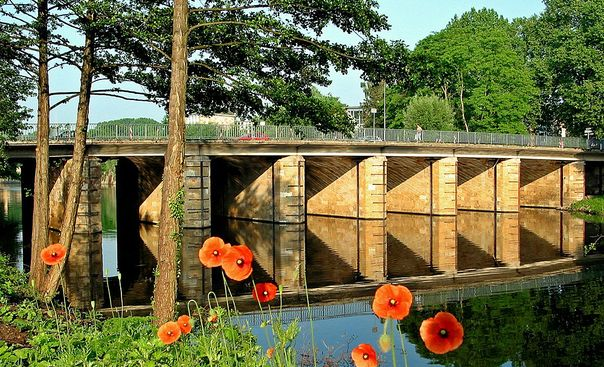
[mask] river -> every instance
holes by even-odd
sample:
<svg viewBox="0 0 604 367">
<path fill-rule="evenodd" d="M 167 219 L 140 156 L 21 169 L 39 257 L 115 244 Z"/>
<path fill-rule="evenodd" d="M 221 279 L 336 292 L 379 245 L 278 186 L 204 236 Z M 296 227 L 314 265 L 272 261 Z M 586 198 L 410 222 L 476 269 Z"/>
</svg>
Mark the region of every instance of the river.
<svg viewBox="0 0 604 367">
<path fill-rule="evenodd" d="M 414 291 L 414 305 L 410 316 L 401 322 L 410 366 L 452 365 L 463 366 L 604 366 L 604 271 L 599 263 L 601 224 L 588 223 L 562 211 L 524 208 L 518 214 L 462 211 L 452 218 L 390 213 L 386 221 L 367 221 L 345 218 L 308 216 L 304 225 L 285 225 L 213 218 L 212 234 L 221 234 L 229 243 L 247 243 L 255 253 L 254 278 L 258 281 L 275 281 L 288 292 L 304 291 L 304 280 L 311 290 L 325 295 L 331 301 L 313 303 L 310 315 L 306 307 L 284 309 L 284 319 L 301 319 L 301 333 L 297 340 L 298 348 L 310 366 L 310 317 L 314 323 L 315 344 L 325 365 L 346 365 L 351 349 L 360 343 L 377 344 L 383 325 L 371 312 L 371 300 L 362 292 L 375 283 L 389 280 L 408 284 Z M 156 250 L 157 225 L 140 224 L 136 241 L 118 245 L 115 213 L 118 209 L 114 189 L 104 189 L 102 195 L 103 246 L 102 267 L 105 277 L 113 281 L 121 272 L 125 303 L 129 305 L 148 304 L 152 292 Z M 21 191 L 18 183 L 4 182 L 0 184 L 0 251 L 5 252 L 19 269 L 27 269 L 21 231 Z M 464 343 L 458 350 L 442 356 L 430 353 L 423 344 L 417 331 L 422 320 L 433 315 L 440 310 L 446 310 L 456 315 L 465 327 Z M 207 290 L 195 248 L 184 248 L 179 293 L 181 299 L 204 300 Z M 260 343 L 265 344 L 264 333 L 259 327 L 262 315 L 253 313 L 243 317 L 256 332 Z M 249 283 L 232 286 L 234 292 L 249 292 Z M 381 355 L 380 366 L 392 366 L 390 355 Z M 221 282 L 215 272 L 211 276 L 216 285 Z M 401 358 L 396 365 L 405 365 Z"/>
</svg>

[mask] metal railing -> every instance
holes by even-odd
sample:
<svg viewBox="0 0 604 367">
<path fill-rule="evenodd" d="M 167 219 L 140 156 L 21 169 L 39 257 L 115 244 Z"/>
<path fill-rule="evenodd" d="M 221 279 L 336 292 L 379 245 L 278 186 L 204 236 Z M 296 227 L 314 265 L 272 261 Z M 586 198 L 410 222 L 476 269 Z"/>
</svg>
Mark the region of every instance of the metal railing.
<svg viewBox="0 0 604 367">
<path fill-rule="evenodd" d="M 312 126 L 294 126 L 274 125 L 258 126 L 191 124 L 186 126 L 186 141 L 244 141 L 251 142 L 304 140 L 305 141 L 356 141 L 380 143 L 388 142 L 411 143 L 438 143 L 484 145 L 524 146 L 592 149 L 602 147 L 599 140 L 576 137 L 566 137 L 478 132 L 452 131 L 433 131 L 425 130 L 419 133 L 414 130 L 371 128 L 360 128 L 349 134 L 338 132 L 322 132 Z M 168 126 L 164 124 L 148 124 L 114 125 L 101 124 L 89 127 L 88 139 L 95 141 L 165 141 L 168 135 Z M 68 142 L 73 141 L 75 128 L 75 124 L 51 124 L 49 137 L 51 142 L 63 141 Z M 22 131 L 16 141 L 36 141 L 35 126 L 30 125 Z"/>
</svg>

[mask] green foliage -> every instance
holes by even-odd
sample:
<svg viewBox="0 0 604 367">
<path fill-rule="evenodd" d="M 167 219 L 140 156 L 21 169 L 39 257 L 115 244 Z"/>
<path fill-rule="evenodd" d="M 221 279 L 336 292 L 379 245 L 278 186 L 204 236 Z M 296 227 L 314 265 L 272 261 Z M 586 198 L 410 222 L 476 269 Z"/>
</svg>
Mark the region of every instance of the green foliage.
<svg viewBox="0 0 604 367">
<path fill-rule="evenodd" d="M 446 131 L 455 129 L 455 118 L 454 113 L 448 102 L 434 95 L 429 96 L 413 96 L 404 112 L 402 121 L 404 126 L 401 126 L 396 123 L 392 126 L 398 128 L 415 129 L 418 124 L 421 128 L 427 130 L 441 130 Z"/>
<path fill-rule="evenodd" d="M 534 84 L 531 73 L 525 63 L 522 55 L 516 48 L 518 43 L 514 29 L 505 19 L 492 10 L 472 10 L 454 18 L 445 29 L 420 41 L 411 55 L 413 89 L 418 93 L 423 94 L 435 93 L 453 104 L 457 117 L 458 127 L 464 128 L 464 119 L 470 131 L 484 131 L 508 133 L 525 133 L 528 126 L 533 124 L 537 102 L 538 90 Z"/>
<path fill-rule="evenodd" d="M 63 366 L 89 365 L 102 366 L 176 366 L 209 365 L 226 367 L 236 365 L 253 367 L 267 365 L 267 360 L 249 329 L 221 321 L 216 324 L 206 324 L 201 327 L 202 318 L 195 320 L 193 333 L 182 335 L 178 341 L 169 345 L 164 345 L 157 336 L 157 329 L 151 317 L 133 317 L 99 320 L 97 314 L 79 315 L 68 325 L 61 314 L 55 315 L 53 311 L 42 312 L 34 302 L 24 302 L 14 307 L 6 306 L 0 307 L 0 320 L 29 332 L 28 347 L 10 346 L 0 340 L 0 365 Z"/>
<path fill-rule="evenodd" d="M 351 66 L 363 70 L 367 79 L 383 76 L 386 71 L 402 70 L 405 65 L 406 48 L 399 42 L 387 43 L 374 37 L 374 33 L 388 28 L 386 17 L 376 11 L 378 3 L 374 0 L 334 0 L 313 2 L 310 6 L 307 2 L 295 0 L 266 3 L 250 10 L 248 1 L 205 1 L 201 7 L 192 7 L 189 19 L 191 29 L 188 40 L 189 50 L 187 90 L 187 113 L 208 116 L 222 112 L 232 112 L 243 118 L 268 120 L 276 124 L 311 124 L 324 131 L 331 130 L 350 131 L 350 124 L 340 109 L 339 103 L 332 97 L 320 98 L 313 91 L 313 85 L 327 85 L 330 67 L 344 73 Z M 143 85 L 159 103 L 166 104 L 169 88 L 170 59 L 166 58 L 171 48 L 169 35 L 172 28 L 171 9 L 159 1 L 143 4 L 132 13 L 133 27 L 122 30 L 133 35 L 129 38 L 141 41 L 128 52 L 120 55 L 124 64 L 133 65 L 120 76 Z M 349 46 L 328 41 L 321 35 L 329 25 L 345 32 L 360 34 L 365 41 Z M 160 49 L 147 47 L 150 42 Z M 221 7 L 224 11 L 209 10 Z M 145 65 L 154 65 L 153 71 Z"/>
<path fill-rule="evenodd" d="M 595 196 L 589 198 L 583 199 L 579 201 L 572 203 L 569 208 L 571 211 L 587 213 L 588 214 L 596 214 L 604 217 L 604 196 Z"/>
<path fill-rule="evenodd" d="M 322 95 L 317 89 L 313 87 L 309 95 L 291 89 L 289 85 L 282 84 L 280 88 L 275 87 L 271 92 L 273 94 L 273 100 L 281 100 L 278 106 L 271 108 L 266 120 L 269 124 L 278 125 L 291 125 L 289 126 L 304 125 L 315 126 L 321 131 L 325 131 L 334 130 L 344 132 L 351 132 L 354 127 L 353 121 L 349 117 L 346 112 L 346 106 L 336 97 L 329 95 Z M 294 95 L 298 95 L 291 104 L 285 102 Z"/>
<path fill-rule="evenodd" d="M 523 41 L 522 46 L 531 67 L 534 72 L 537 85 L 541 90 L 540 100 L 542 117 L 539 124 L 546 126 L 553 126 L 557 130 L 560 124 L 565 124 L 571 134 L 582 135 L 585 127 L 592 127 L 598 136 L 603 136 L 604 132 L 604 55 L 604 1 L 600 0 L 570 1 L 558 0 L 546 0 L 544 12 L 540 16 L 518 21 L 517 26 Z"/>
<path fill-rule="evenodd" d="M 23 126 L 24 121 L 30 117 L 30 110 L 21 105 L 27 97 L 32 94 L 32 86 L 30 81 L 18 73 L 14 66 L 0 56 L 0 177 L 14 177 L 14 167 L 7 162 L 4 151 L 4 146 L 7 141 L 16 137 Z M 0 46 L 2 43 L 1 38 L 5 35 L 1 34 L 3 28 L 0 28 Z"/>
<path fill-rule="evenodd" d="M 10 264 L 8 257 L 0 253 L 0 304 L 6 304 L 23 298 L 30 294 L 31 291 L 27 284 L 27 276 L 16 268 Z"/>
<path fill-rule="evenodd" d="M 125 118 L 113 120 L 104 121 L 97 124 L 96 125 L 97 127 L 107 125 L 134 125 L 155 124 L 159 124 L 160 122 L 150 118 L 138 117 L 140 118 Z"/>
</svg>

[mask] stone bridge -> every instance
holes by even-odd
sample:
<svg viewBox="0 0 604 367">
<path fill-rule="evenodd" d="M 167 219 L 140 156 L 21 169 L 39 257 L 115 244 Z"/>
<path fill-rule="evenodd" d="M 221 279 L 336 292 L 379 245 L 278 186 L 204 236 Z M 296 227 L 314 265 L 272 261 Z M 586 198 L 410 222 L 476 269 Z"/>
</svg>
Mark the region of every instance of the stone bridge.
<svg viewBox="0 0 604 367">
<path fill-rule="evenodd" d="M 603 153 L 571 148 L 461 145 L 404 142 L 274 141 L 188 141 L 184 173 L 186 194 L 183 251 L 193 253 L 211 232 L 212 217 L 221 217 L 286 224 L 304 224 L 308 215 L 317 215 L 368 220 L 358 236 L 365 236 L 364 247 L 370 252 L 386 244 L 386 218 L 397 213 L 427 214 L 442 217 L 433 234 L 435 244 L 451 237 L 446 218 L 457 214 L 459 209 L 503 213 L 517 213 L 521 207 L 562 209 L 589 194 L 602 193 L 604 186 L 602 178 Z M 90 141 L 87 150 L 86 179 L 78 213 L 77 235 L 83 249 L 81 257 L 76 252 L 70 256 L 70 267 L 88 269 L 85 274 L 72 270 L 70 281 L 75 284 L 85 277 L 102 282 L 101 270 L 87 265 L 100 253 L 100 161 L 118 158 L 116 177 L 118 228 L 138 228 L 139 221 L 158 222 L 165 141 Z M 71 155 L 72 145 L 66 142 L 54 142 L 49 150 L 53 161 L 52 228 L 59 228 L 62 194 L 70 179 L 60 172 Z M 7 146 L 8 157 L 22 163 L 22 185 L 25 193 L 33 188 L 35 144 L 30 142 L 12 142 Z M 196 256 L 182 258 L 183 289 L 210 289 L 212 275 L 200 269 Z M 31 197 L 24 195 L 24 236 L 31 233 Z M 118 241 L 129 242 L 132 234 L 119 230 Z M 287 242 L 300 233 L 286 233 L 281 240 Z M 83 299 L 98 298 L 99 286 L 90 296 L 82 295 Z M 506 233 L 496 233 L 502 239 Z M 511 231 L 518 232 L 517 224 Z"/>
</svg>

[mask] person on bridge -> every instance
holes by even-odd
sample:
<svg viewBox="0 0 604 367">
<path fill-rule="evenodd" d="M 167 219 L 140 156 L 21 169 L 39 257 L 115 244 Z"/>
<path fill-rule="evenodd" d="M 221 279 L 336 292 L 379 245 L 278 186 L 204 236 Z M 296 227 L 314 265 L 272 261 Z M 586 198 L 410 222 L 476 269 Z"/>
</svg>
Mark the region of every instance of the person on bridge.
<svg viewBox="0 0 604 367">
<path fill-rule="evenodd" d="M 419 124 L 417 124 L 416 132 L 415 137 L 415 141 L 418 142 L 422 140 L 422 134 L 423 130 Z"/>
</svg>

